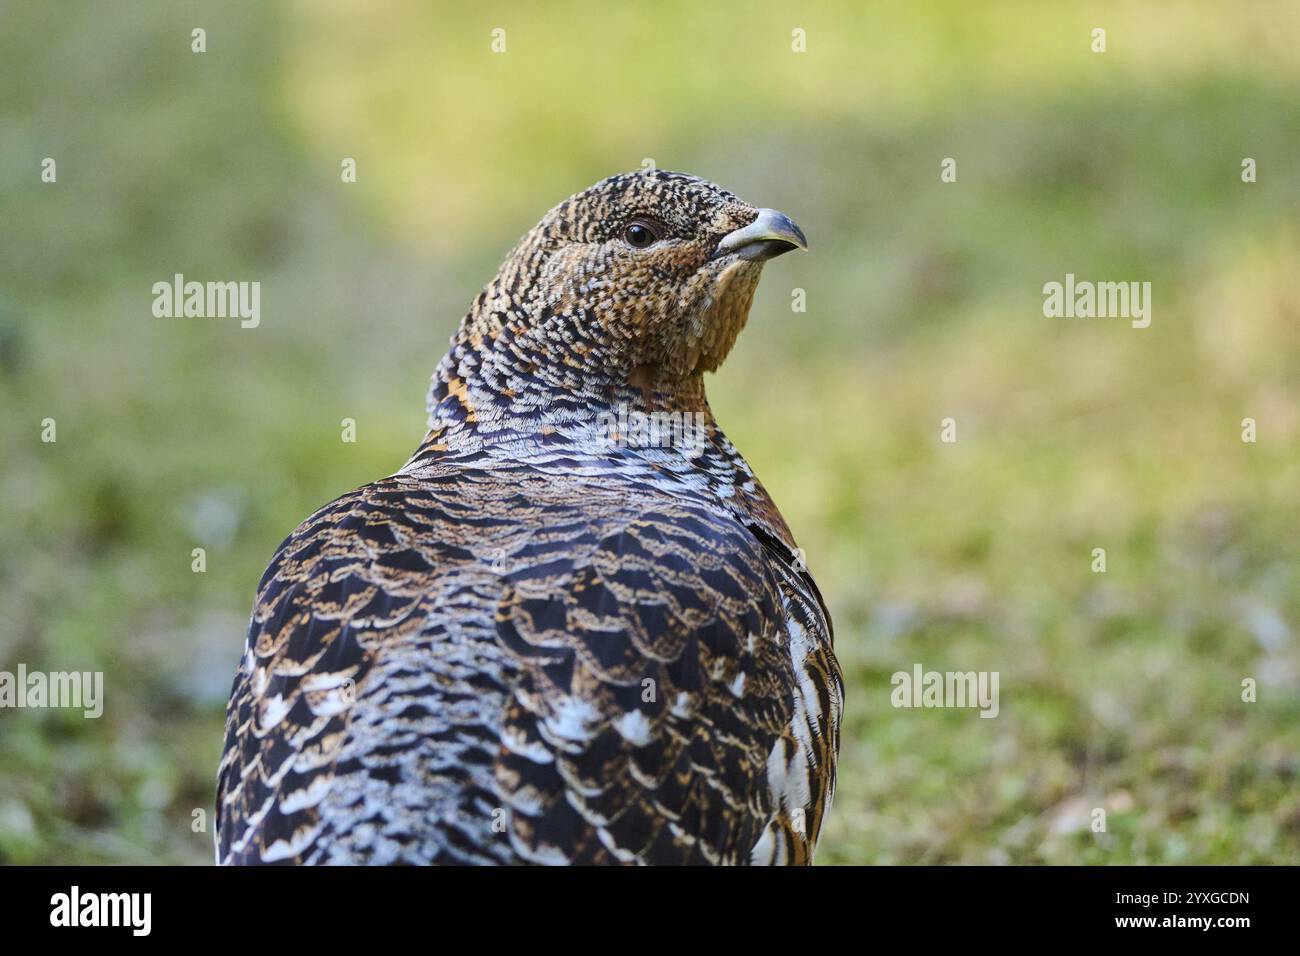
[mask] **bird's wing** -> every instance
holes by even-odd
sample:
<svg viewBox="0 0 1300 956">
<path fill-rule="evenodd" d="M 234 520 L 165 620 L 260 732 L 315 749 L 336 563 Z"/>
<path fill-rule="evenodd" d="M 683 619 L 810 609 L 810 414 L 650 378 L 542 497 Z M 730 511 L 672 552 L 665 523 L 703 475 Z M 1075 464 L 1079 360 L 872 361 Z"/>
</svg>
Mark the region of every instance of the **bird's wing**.
<svg viewBox="0 0 1300 956">
<path fill-rule="evenodd" d="M 342 776 L 371 777 L 380 785 L 392 770 L 377 759 L 364 764 L 358 751 L 358 720 L 374 714 L 388 719 L 383 734 L 400 745 L 422 735 L 410 713 L 384 684 L 384 666 L 420 640 L 439 594 L 431 583 L 453 547 L 429 529 L 455 525 L 434 490 L 412 490 L 412 483 L 389 479 L 345 495 L 308 518 L 278 549 L 259 586 L 243 659 L 237 673 L 227 712 L 225 745 L 218 778 L 216 843 L 219 862 L 303 862 L 328 826 L 325 802 L 340 793 Z M 377 693 L 391 714 L 374 704 Z"/>
<path fill-rule="evenodd" d="M 692 862 L 805 861 L 815 837 L 833 773 L 833 743 L 840 696 L 838 672 L 807 666 L 830 647 L 827 621 L 783 552 L 727 513 L 669 496 L 641 502 L 596 486 L 580 497 L 549 482 L 468 481 L 451 475 L 427 480 L 392 478 L 345 496 L 311 516 L 279 549 L 259 587 L 245 654 L 232 691 L 218 791 L 217 854 L 225 862 L 389 861 Z"/>
<path fill-rule="evenodd" d="M 829 611 L 799 552 L 761 526 L 749 523 L 747 527 L 762 543 L 780 588 L 796 684 L 793 692 L 794 713 L 767 768 L 775 812 L 768 829 L 754 849 L 752 862 L 774 864 L 809 864 L 834 793 L 844 693 L 843 676 L 833 650 L 833 633 Z"/>
<path fill-rule="evenodd" d="M 582 563 L 558 572 L 542 564 L 535 575 L 513 574 L 497 615 L 497 638 L 519 660 L 520 674 L 505 709 L 496 779 L 510 813 L 510 838 L 521 857 L 538 862 L 617 862 L 692 863 L 746 862 L 781 811 L 772 782 L 774 761 L 784 764 L 801 683 L 793 668 L 782 579 L 764 545 L 739 522 L 700 506 L 667 498 L 641 510 L 636 520 L 596 543 Z"/>
</svg>

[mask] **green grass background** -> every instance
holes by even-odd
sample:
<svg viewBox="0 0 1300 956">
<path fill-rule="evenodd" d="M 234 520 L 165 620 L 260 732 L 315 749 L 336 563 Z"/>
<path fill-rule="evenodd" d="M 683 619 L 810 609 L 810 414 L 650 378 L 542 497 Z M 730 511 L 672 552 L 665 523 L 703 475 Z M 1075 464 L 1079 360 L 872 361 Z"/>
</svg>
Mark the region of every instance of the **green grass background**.
<svg viewBox="0 0 1300 956">
<path fill-rule="evenodd" d="M 0 862 L 207 862 L 212 833 L 193 831 L 193 810 L 211 811 L 224 708 L 256 582 L 280 539 L 319 504 L 397 468 L 422 437 L 424 385 L 458 319 L 515 239 L 559 198 L 643 159 L 705 176 L 798 220 L 813 250 L 769 265 L 745 335 L 709 388 L 717 415 L 788 516 L 833 611 L 848 695 L 837 796 L 818 859 L 823 863 L 1300 863 L 1300 242 L 1300 16 L 1294 3 L 660 4 L 193 3 L 3 2 L 0 23 L 0 669 L 104 670 L 107 702 L 97 722 L 60 712 L 0 711 Z M 151 317 L 151 284 L 173 275 L 262 282 L 262 325 Z M 918 662 L 933 670 L 998 670 L 1002 714 L 891 708 L 889 676 Z M 1065 276 L 1153 283 L 1153 324 L 1043 318 L 1041 286 Z M 342 157 L 357 158 L 359 182 L 339 182 Z M 57 158 L 58 184 L 39 182 L 45 156 Z M 207 548 L 208 572 L 191 573 L 191 548 Z M 939 182 L 942 158 L 958 160 L 958 182 Z M 958 420 L 958 442 L 939 442 L 942 418 Z M 1091 808 L 1108 810 L 1107 833 L 1090 832 Z M 1108 573 L 1090 573 L 1094 547 L 1107 549 Z M 44 417 L 57 419 L 58 443 L 39 441 Z M 506 28 L 507 53 L 490 53 L 492 28 Z M 1108 52 L 1091 52 L 1091 28 L 1107 29 Z M 1245 416 L 1258 420 L 1258 443 L 1239 440 Z M 208 52 L 190 52 L 192 28 L 206 28 Z M 342 418 L 357 420 L 358 442 L 340 442 Z M 1240 701 L 1242 678 L 1258 681 L 1258 702 Z M 1258 183 L 1240 181 L 1245 156 L 1258 161 Z M 806 289 L 808 312 L 791 312 L 791 289 Z M 790 51 L 794 27 L 807 30 L 807 53 Z"/>
</svg>

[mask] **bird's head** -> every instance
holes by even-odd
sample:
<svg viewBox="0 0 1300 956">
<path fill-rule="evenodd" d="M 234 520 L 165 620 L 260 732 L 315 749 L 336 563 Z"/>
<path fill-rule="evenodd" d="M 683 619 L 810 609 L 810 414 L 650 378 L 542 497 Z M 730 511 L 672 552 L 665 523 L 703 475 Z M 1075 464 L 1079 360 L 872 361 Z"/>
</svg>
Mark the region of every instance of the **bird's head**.
<svg viewBox="0 0 1300 956">
<path fill-rule="evenodd" d="M 480 315 L 479 332 L 500 340 L 529 367 L 557 368 L 566 382 L 581 386 L 584 376 L 667 389 L 717 368 L 729 352 L 747 318 L 762 266 L 769 259 L 807 244 L 799 227 L 783 213 L 751 206 L 715 184 L 690 175 L 652 170 L 611 176 L 559 204 L 525 235 L 475 306 Z"/>
</svg>

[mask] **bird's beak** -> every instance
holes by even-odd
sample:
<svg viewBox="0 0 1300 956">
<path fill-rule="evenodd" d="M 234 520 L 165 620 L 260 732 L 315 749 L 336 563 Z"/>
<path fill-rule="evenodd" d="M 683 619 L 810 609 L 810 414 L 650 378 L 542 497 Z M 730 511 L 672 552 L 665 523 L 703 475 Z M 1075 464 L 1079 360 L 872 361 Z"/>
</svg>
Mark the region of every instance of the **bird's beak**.
<svg viewBox="0 0 1300 956">
<path fill-rule="evenodd" d="M 713 258 L 734 254 L 740 259 L 761 262 L 797 248 L 807 249 L 807 241 L 801 229 L 786 215 L 773 209 L 760 208 L 756 219 L 748 225 L 725 235 L 717 246 Z"/>
</svg>

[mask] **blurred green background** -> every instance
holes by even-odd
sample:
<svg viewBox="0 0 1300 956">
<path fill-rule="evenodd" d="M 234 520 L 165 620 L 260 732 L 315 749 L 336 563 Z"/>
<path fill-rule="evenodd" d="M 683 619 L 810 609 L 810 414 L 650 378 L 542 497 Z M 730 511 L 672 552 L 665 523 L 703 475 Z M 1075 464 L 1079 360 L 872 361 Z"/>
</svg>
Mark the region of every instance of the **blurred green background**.
<svg viewBox="0 0 1300 956">
<path fill-rule="evenodd" d="M 560 198 L 644 159 L 707 177 L 802 224 L 813 250 L 769 265 L 745 335 L 709 388 L 717 416 L 782 507 L 832 608 L 848 694 L 837 795 L 819 863 L 1300 863 L 1300 93 L 1300 14 L 1295 3 L 1018 4 L 479 4 L 468 10 L 403 0 L 361 3 L 16 2 L 0 2 L 0 669 L 104 670 L 107 708 L 99 721 L 59 711 L 0 711 L 0 862 L 203 862 L 211 860 L 210 816 L 225 704 L 257 580 L 282 537 L 321 503 L 398 468 L 423 436 L 425 382 L 460 317 L 516 238 Z M 179 271 L 189 279 L 260 280 L 262 326 L 242 331 L 236 320 L 154 319 L 151 286 Z M 919 662 L 929 669 L 999 671 L 1001 714 L 891 708 L 889 675 Z M 1070 271 L 1082 279 L 1152 282 L 1153 323 L 1043 317 L 1041 287 Z M 1091 808 L 1108 810 L 1107 833 L 1089 831 Z M 342 158 L 358 160 L 358 183 L 340 182 Z M 57 184 L 39 181 L 42 158 L 57 159 Z M 942 158 L 957 159 L 957 183 L 939 181 Z M 957 443 L 938 441 L 944 417 L 957 419 Z M 1258 420 L 1258 443 L 1241 442 L 1242 418 Z M 207 548 L 207 573 L 191 573 L 192 548 Z M 1241 182 L 1242 157 L 1257 160 L 1258 183 Z M 340 419 L 357 420 L 357 443 L 340 441 Z M 1092 28 L 1107 29 L 1107 53 L 1091 52 Z M 1094 547 L 1107 549 L 1107 573 L 1090 572 Z M 190 52 L 193 28 L 207 30 L 207 53 Z M 1240 701 L 1244 677 L 1258 681 L 1258 702 Z M 39 440 L 45 417 L 57 420 L 57 444 Z M 791 52 L 793 28 L 807 30 L 807 53 Z M 793 288 L 806 289 L 808 312 L 791 312 Z M 506 53 L 489 50 L 494 27 L 506 29 Z M 208 832 L 192 832 L 193 809 L 208 811 Z"/>
</svg>

